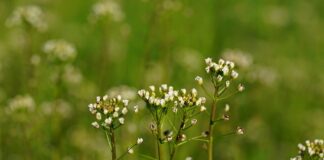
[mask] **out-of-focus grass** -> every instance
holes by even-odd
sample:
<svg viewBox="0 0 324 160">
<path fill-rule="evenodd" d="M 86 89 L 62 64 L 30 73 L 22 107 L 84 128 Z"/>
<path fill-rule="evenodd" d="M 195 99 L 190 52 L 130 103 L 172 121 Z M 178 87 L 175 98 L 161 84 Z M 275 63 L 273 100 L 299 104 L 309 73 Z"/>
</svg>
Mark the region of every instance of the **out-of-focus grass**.
<svg viewBox="0 0 324 160">
<path fill-rule="evenodd" d="M 106 159 L 109 155 L 103 134 L 89 126 L 92 120 L 88 112 L 87 104 L 97 95 L 101 95 L 113 86 L 127 85 L 139 89 L 149 84 L 169 83 L 179 87 L 187 87 L 196 85 L 193 79 L 197 74 L 203 75 L 203 59 L 208 56 L 218 58 L 227 49 L 237 49 L 250 54 L 253 58 L 253 63 L 249 69 L 239 72 L 246 84 L 246 92 L 227 101 L 232 105 L 231 121 L 219 124 L 216 136 L 227 132 L 239 124 L 247 130 L 245 136 L 216 138 L 216 159 L 245 159 L 249 160 L 270 159 L 286 159 L 295 155 L 297 151 L 296 144 L 305 140 L 324 137 L 323 118 L 324 76 L 323 72 L 324 62 L 324 13 L 321 0 L 269 1 L 239 1 L 187 0 L 173 1 L 180 4 L 180 8 L 161 11 L 154 6 L 161 3 L 166 5 L 168 1 L 138 0 L 119 0 L 126 18 L 121 23 L 93 24 L 89 22 L 91 6 L 98 1 L 82 1 L 72 0 L 66 1 L 34 0 L 30 1 L 6 0 L 0 2 L 0 84 L 0 159 Z M 43 33 L 31 32 L 27 37 L 32 36 L 33 53 L 41 55 L 41 64 L 37 67 L 36 86 L 32 89 L 25 89 L 29 74 L 25 72 L 25 60 L 23 45 L 24 33 L 21 29 L 5 27 L 4 23 L 15 8 L 27 4 L 38 4 L 46 14 L 46 20 L 49 26 L 47 31 Z M 69 85 L 59 88 L 51 82 L 50 77 L 56 71 L 48 62 L 42 50 L 43 44 L 50 39 L 64 39 L 75 44 L 78 53 L 73 65 L 79 69 L 83 76 L 81 83 L 74 85 Z M 119 133 L 118 137 L 121 141 L 118 151 L 120 152 L 129 145 L 129 141 L 138 137 L 147 137 L 136 152 L 154 155 L 153 142 L 147 130 L 151 118 L 143 108 L 140 114 L 126 121 L 130 132 Z M 8 104 L 15 96 L 29 94 L 35 99 L 36 107 L 32 112 L 11 114 L 7 113 Z M 179 150 L 177 159 L 183 159 L 188 156 L 198 159 L 207 156 L 202 143 L 193 142 Z M 56 91 L 61 94 L 60 98 L 67 102 L 69 107 L 61 113 L 55 111 L 45 112 L 43 102 L 56 102 Z M 198 134 L 206 129 L 206 125 L 199 123 L 203 117 L 199 118 L 198 127 L 191 132 Z M 267 69 L 259 78 L 250 80 L 249 76 L 261 69 Z M 110 45 L 110 51 L 102 58 L 103 46 Z M 51 108 L 63 108 L 57 102 Z M 137 159 L 134 155 L 128 159 Z"/>
</svg>

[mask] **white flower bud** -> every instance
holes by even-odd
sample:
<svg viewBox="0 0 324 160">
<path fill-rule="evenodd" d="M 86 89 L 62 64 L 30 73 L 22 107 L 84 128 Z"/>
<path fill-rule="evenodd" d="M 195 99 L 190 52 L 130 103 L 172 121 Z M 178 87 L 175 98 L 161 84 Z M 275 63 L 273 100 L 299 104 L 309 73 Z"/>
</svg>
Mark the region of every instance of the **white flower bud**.
<svg viewBox="0 0 324 160">
<path fill-rule="evenodd" d="M 205 69 L 206 73 L 210 73 L 210 67 L 206 67 Z"/>
<path fill-rule="evenodd" d="M 98 122 L 94 121 L 96 122 L 92 122 L 91 125 L 96 128 L 97 128 L 101 127 L 99 126 Z"/>
<path fill-rule="evenodd" d="M 202 85 L 203 83 L 203 79 L 199 76 L 198 76 L 194 79 L 199 83 L 197 84 Z"/>
<path fill-rule="evenodd" d="M 120 95 L 118 95 L 117 98 L 118 101 L 122 101 L 120 100 L 122 99 Z"/>
<path fill-rule="evenodd" d="M 307 150 L 306 149 L 306 147 L 302 144 L 299 143 L 298 146 L 299 149 L 303 151 Z"/>
<path fill-rule="evenodd" d="M 162 84 L 161 86 L 162 90 L 166 91 L 168 87 L 167 88 L 167 84 Z"/>
<path fill-rule="evenodd" d="M 96 98 L 97 102 L 100 102 L 101 98 L 102 97 L 98 96 Z"/>
<path fill-rule="evenodd" d="M 239 74 L 234 70 L 232 70 L 231 75 L 232 78 L 235 79 L 237 78 Z"/>
<path fill-rule="evenodd" d="M 112 118 L 110 117 L 108 118 L 106 118 L 105 121 L 106 124 L 109 125 L 112 123 Z"/>
<path fill-rule="evenodd" d="M 241 84 L 239 84 L 238 87 L 238 91 L 241 92 L 246 88 Z"/>
<path fill-rule="evenodd" d="M 192 94 L 195 98 L 197 95 L 197 91 L 194 87 L 191 91 Z"/>
<path fill-rule="evenodd" d="M 118 119 L 120 123 L 120 124 L 124 124 L 124 118 L 122 117 Z"/>
<path fill-rule="evenodd" d="M 129 154 L 133 154 L 134 152 L 134 150 L 133 149 L 129 149 L 128 152 Z"/>
<path fill-rule="evenodd" d="M 201 106 L 200 109 L 201 112 L 206 111 L 206 107 L 205 106 Z"/>
<path fill-rule="evenodd" d="M 184 94 L 186 94 L 186 89 L 181 89 L 181 92 Z"/>
<path fill-rule="evenodd" d="M 108 99 L 108 95 L 104 95 L 103 98 L 104 102 L 105 101 Z"/>
<path fill-rule="evenodd" d="M 219 63 L 218 61 L 219 65 L 224 65 L 225 61 L 223 59 L 219 59 Z"/>
<path fill-rule="evenodd" d="M 221 68 L 220 67 L 218 64 L 214 63 L 213 62 L 213 67 L 215 71 L 217 71 Z"/>
<path fill-rule="evenodd" d="M 224 77 L 220 75 L 219 74 L 216 78 L 218 82 L 221 82 L 223 78 Z"/>
<path fill-rule="evenodd" d="M 122 114 L 125 114 L 123 115 L 127 114 L 128 110 L 125 106 L 122 110 Z"/>
<path fill-rule="evenodd" d="M 229 70 L 228 66 L 224 66 L 222 69 L 223 74 L 226 76 L 229 74 Z"/>
<path fill-rule="evenodd" d="M 101 117 L 101 113 L 97 112 L 99 113 L 96 113 L 96 118 L 97 120 L 101 120 L 102 116 Z"/>
<path fill-rule="evenodd" d="M 235 63 L 230 61 L 229 64 L 229 65 L 232 70 L 235 66 Z"/>
<path fill-rule="evenodd" d="M 191 122 L 192 125 L 195 125 L 197 123 L 197 119 L 192 119 Z"/>
<path fill-rule="evenodd" d="M 143 138 L 138 138 L 137 140 L 137 144 L 139 144 L 143 143 Z"/>
<path fill-rule="evenodd" d="M 114 112 L 113 114 L 113 118 L 114 116 L 115 118 L 119 116 L 118 112 Z"/>
<path fill-rule="evenodd" d="M 229 104 L 226 104 L 225 107 L 224 111 L 227 112 L 231 109 L 230 108 Z"/>
<path fill-rule="evenodd" d="M 124 100 L 122 101 L 124 105 L 124 106 L 128 106 L 129 101 L 128 100 Z"/>
<path fill-rule="evenodd" d="M 205 63 L 208 65 L 210 65 L 212 63 L 212 59 L 209 57 L 205 59 Z"/>
<path fill-rule="evenodd" d="M 152 92 L 156 91 L 155 90 L 155 86 L 152 85 L 150 86 L 149 87 Z"/>
<path fill-rule="evenodd" d="M 230 85 L 230 81 L 227 80 L 225 83 L 225 87 L 228 88 Z"/>
<path fill-rule="evenodd" d="M 174 113 L 177 113 L 178 110 L 177 107 L 173 107 L 172 110 Z"/>
<path fill-rule="evenodd" d="M 243 135 L 244 133 L 244 132 L 243 128 L 242 128 L 238 126 L 236 132 L 238 135 Z"/>
</svg>

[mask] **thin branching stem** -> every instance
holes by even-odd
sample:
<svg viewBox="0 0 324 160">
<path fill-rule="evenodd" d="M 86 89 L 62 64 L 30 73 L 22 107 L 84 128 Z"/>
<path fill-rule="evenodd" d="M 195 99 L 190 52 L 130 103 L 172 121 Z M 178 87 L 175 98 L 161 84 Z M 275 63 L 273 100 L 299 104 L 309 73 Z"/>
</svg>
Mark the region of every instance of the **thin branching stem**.
<svg viewBox="0 0 324 160">
<path fill-rule="evenodd" d="M 112 149 L 112 148 L 110 140 L 109 134 L 107 130 L 105 130 L 106 139 L 109 147 L 110 152 Z"/>
<path fill-rule="evenodd" d="M 110 136 L 111 148 L 111 152 L 112 156 L 111 154 L 112 160 L 116 160 L 117 156 L 116 158 L 116 148 L 115 137 L 113 129 L 110 129 Z"/>
<path fill-rule="evenodd" d="M 134 144 L 127 149 L 119 158 L 116 159 L 119 160 L 121 159 L 128 154 L 131 149 L 138 145 L 136 142 L 135 144 Z"/>
<path fill-rule="evenodd" d="M 209 127 L 208 132 L 209 130 L 208 140 L 209 138 L 208 145 L 208 160 L 213 160 L 213 137 L 214 123 L 216 115 L 216 109 L 217 97 L 218 89 L 215 85 L 214 98 L 214 100 L 213 100 L 211 112 L 210 117 Z"/>
</svg>

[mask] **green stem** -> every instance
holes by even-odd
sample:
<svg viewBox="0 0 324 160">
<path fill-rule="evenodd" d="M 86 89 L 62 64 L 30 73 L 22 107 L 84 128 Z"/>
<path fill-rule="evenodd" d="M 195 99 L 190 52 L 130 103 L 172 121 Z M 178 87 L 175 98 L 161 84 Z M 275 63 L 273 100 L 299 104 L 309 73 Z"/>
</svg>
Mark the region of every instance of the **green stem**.
<svg viewBox="0 0 324 160">
<path fill-rule="evenodd" d="M 106 138 L 109 148 L 110 152 L 112 149 L 112 148 L 109 135 L 107 131 L 105 131 Z"/>
<path fill-rule="evenodd" d="M 137 146 L 137 143 L 134 144 L 126 150 L 127 151 L 123 153 L 117 160 L 119 160 L 123 158 L 130 150 L 136 146 Z"/>
<path fill-rule="evenodd" d="M 214 99 L 212 105 L 211 113 L 210 115 L 209 130 L 208 129 L 209 133 L 208 138 L 209 139 L 208 146 L 208 160 L 213 160 L 213 142 L 214 144 L 213 139 L 214 141 L 213 137 L 214 123 L 216 115 L 216 104 L 217 100 L 215 99 Z M 217 90 L 219 89 L 215 88 L 214 98 L 215 96 L 216 96 L 218 91 Z"/>
<path fill-rule="evenodd" d="M 116 150 L 115 137 L 114 132 L 111 128 L 110 133 L 110 138 L 111 146 L 111 150 L 112 156 L 111 154 L 112 160 L 116 160 Z"/>
<path fill-rule="evenodd" d="M 162 160 L 163 159 L 162 150 L 161 141 L 160 143 L 161 139 L 161 125 L 158 121 L 157 126 L 157 152 L 158 156 L 157 154 L 159 160 Z"/>
</svg>

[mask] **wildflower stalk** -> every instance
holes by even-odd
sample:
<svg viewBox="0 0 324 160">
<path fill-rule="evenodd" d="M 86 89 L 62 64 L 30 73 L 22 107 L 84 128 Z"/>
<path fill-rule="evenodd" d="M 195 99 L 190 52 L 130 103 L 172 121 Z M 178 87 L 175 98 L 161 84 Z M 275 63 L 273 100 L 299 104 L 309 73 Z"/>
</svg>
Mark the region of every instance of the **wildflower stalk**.
<svg viewBox="0 0 324 160">
<path fill-rule="evenodd" d="M 211 111 L 209 121 L 209 125 L 208 130 L 206 133 L 206 135 L 208 139 L 208 148 L 207 146 L 208 154 L 208 160 L 213 160 L 214 158 L 214 153 L 213 155 L 214 147 L 214 136 L 213 138 L 215 122 L 221 120 L 228 120 L 228 115 L 224 114 L 222 118 L 216 120 L 216 118 L 217 102 L 221 100 L 226 99 L 230 97 L 239 92 L 241 92 L 244 90 L 244 86 L 241 84 L 239 84 L 237 89 L 238 90 L 233 93 L 226 96 L 223 95 L 227 90 L 229 88 L 232 81 L 233 80 L 237 78 L 239 74 L 234 70 L 235 65 L 234 62 L 228 61 L 221 59 L 217 62 L 213 62 L 212 58 L 207 58 L 206 57 L 205 62 L 207 66 L 205 69 L 207 73 L 210 77 L 211 82 L 214 88 L 214 91 L 213 96 L 209 95 L 207 90 L 206 89 L 203 85 L 203 80 L 201 77 L 197 76 L 195 79 L 202 88 L 205 93 L 212 99 Z M 236 134 L 243 134 L 243 129 L 239 127 L 238 126 Z M 226 111 L 224 112 L 228 112 L 229 108 L 224 110 Z"/>
<path fill-rule="evenodd" d="M 125 116 L 128 112 L 128 111 L 127 107 L 129 102 L 127 99 L 121 99 L 123 98 L 119 95 L 115 97 L 110 98 L 106 95 L 102 97 L 98 96 L 95 103 L 88 104 L 89 110 L 95 117 L 96 121 L 92 122 L 91 124 L 93 127 L 98 129 L 101 128 L 104 130 L 109 147 L 111 154 L 111 160 L 115 160 L 120 159 L 127 153 L 133 153 L 133 152 L 132 148 L 137 145 L 143 143 L 143 139 L 142 138 L 138 138 L 136 144 L 128 148 L 126 152 L 124 153 L 118 158 L 117 157 L 116 144 L 117 146 L 115 135 L 115 130 L 120 128 L 125 122 Z"/>
<path fill-rule="evenodd" d="M 176 137 L 176 138 L 180 136 L 181 132 L 184 128 L 185 124 L 186 116 L 184 115 L 180 125 L 177 133 L 175 137 Z M 176 152 L 177 146 L 177 144 L 175 144 L 171 152 L 170 156 L 170 160 L 172 160 L 173 159 Z"/>
<path fill-rule="evenodd" d="M 211 112 L 210 117 L 209 127 L 208 132 L 209 130 L 208 140 L 209 138 L 208 145 L 208 160 L 213 160 L 213 142 L 214 144 L 213 135 L 214 125 L 216 114 L 216 106 L 217 100 L 215 96 L 217 96 L 217 89 L 218 91 L 217 86 L 215 89 L 213 101 L 211 108 Z"/>
<path fill-rule="evenodd" d="M 157 123 L 157 156 L 159 160 L 162 160 L 163 158 L 162 149 L 161 142 L 161 138 L 162 132 L 161 134 L 162 127 L 160 123 Z"/>
<path fill-rule="evenodd" d="M 111 149 L 111 154 L 112 160 L 116 160 L 117 156 L 116 158 L 116 150 L 115 137 L 113 129 L 110 129 L 110 135 Z"/>
<path fill-rule="evenodd" d="M 197 119 L 192 119 L 197 113 L 206 110 L 206 109 L 203 105 L 207 99 L 204 97 L 198 97 L 197 89 L 193 88 L 189 93 L 186 89 L 174 90 L 172 86 L 164 84 L 156 89 L 155 86 L 149 86 L 150 90 L 145 90 L 143 89 L 138 91 L 139 96 L 146 102 L 146 106 L 149 110 L 153 116 L 154 122 L 151 126 L 151 130 L 153 134 L 156 138 L 157 144 L 157 155 L 156 157 L 160 160 L 164 159 L 162 144 L 167 143 L 169 144 L 169 152 L 168 159 L 173 159 L 175 155 L 178 144 L 186 141 L 186 136 L 183 132 L 197 123 Z M 171 111 L 178 116 L 180 120 L 180 124 L 179 128 L 174 127 L 173 123 L 169 121 L 170 125 L 172 129 L 163 130 L 164 118 L 168 120 L 167 113 Z M 185 124 L 191 119 L 191 124 Z M 181 117 L 176 113 L 182 112 Z M 177 133 L 173 136 L 173 132 Z"/>
</svg>

